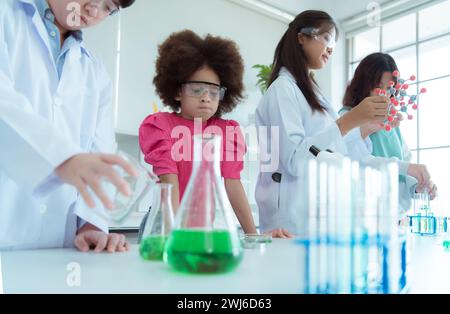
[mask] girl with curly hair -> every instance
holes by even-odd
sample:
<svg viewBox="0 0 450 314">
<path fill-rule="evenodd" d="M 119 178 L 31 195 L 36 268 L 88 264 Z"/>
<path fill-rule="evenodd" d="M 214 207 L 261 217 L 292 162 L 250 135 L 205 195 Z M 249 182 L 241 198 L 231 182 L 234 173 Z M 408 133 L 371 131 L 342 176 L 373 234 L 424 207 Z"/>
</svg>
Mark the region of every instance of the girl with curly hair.
<svg viewBox="0 0 450 314">
<path fill-rule="evenodd" d="M 192 157 L 189 153 L 189 158 L 178 158 L 174 152 L 174 146 L 180 139 L 176 129 L 181 127 L 189 130 L 191 135 L 196 134 L 199 125 L 202 131 L 213 128 L 220 129 L 223 136 L 222 155 L 226 157 L 220 162 L 221 174 L 224 179 L 227 195 L 238 219 L 245 233 L 257 233 L 248 201 L 240 179 L 240 174 L 243 169 L 243 157 L 246 149 L 244 139 L 236 121 L 221 119 L 222 114 L 231 112 L 243 98 L 243 61 L 236 44 L 232 41 L 209 35 L 203 38 L 188 29 L 171 35 L 159 48 L 159 56 L 156 63 L 156 72 L 154 83 L 157 92 L 166 107 L 170 108 L 172 112 L 162 112 L 153 114 L 147 117 L 140 126 L 139 135 L 140 147 L 145 156 L 145 161 L 153 166 L 153 170 L 159 177 L 162 183 L 169 183 L 173 185 L 173 207 L 177 209 L 184 193 L 192 171 Z M 233 134 L 232 138 L 227 138 L 229 134 Z M 235 131 L 230 133 L 230 128 Z"/>
</svg>

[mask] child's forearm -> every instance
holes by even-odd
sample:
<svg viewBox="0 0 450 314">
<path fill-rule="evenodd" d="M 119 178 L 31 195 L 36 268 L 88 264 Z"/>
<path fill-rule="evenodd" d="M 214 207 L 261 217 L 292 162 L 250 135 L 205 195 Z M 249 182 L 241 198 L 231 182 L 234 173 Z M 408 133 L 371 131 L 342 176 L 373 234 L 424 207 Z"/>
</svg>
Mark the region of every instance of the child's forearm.
<svg viewBox="0 0 450 314">
<path fill-rule="evenodd" d="M 225 186 L 228 197 L 238 219 L 245 233 L 256 233 L 256 228 L 254 222 L 252 213 L 244 190 L 240 180 L 230 179 L 225 179 Z"/>
</svg>

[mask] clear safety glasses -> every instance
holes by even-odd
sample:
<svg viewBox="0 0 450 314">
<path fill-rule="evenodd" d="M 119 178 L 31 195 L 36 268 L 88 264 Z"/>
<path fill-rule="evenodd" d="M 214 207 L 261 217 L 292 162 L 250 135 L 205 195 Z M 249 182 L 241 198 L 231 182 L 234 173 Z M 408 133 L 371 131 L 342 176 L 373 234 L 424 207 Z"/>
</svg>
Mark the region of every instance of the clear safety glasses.
<svg viewBox="0 0 450 314">
<path fill-rule="evenodd" d="M 120 6 L 112 0 L 92 0 L 90 1 L 91 5 L 95 6 L 102 12 L 108 15 L 112 16 L 117 14 L 120 10 Z"/>
<path fill-rule="evenodd" d="M 299 31 L 299 34 L 303 34 L 308 36 L 324 44 L 325 44 L 328 49 L 332 49 L 334 50 L 336 46 L 336 40 L 335 36 L 327 32 L 320 33 L 320 30 L 316 28 L 304 28 Z"/>
<path fill-rule="evenodd" d="M 200 81 L 187 81 L 182 84 L 182 90 L 187 96 L 201 98 L 207 91 L 212 101 L 219 101 L 223 100 L 227 88 L 213 83 Z"/>
</svg>

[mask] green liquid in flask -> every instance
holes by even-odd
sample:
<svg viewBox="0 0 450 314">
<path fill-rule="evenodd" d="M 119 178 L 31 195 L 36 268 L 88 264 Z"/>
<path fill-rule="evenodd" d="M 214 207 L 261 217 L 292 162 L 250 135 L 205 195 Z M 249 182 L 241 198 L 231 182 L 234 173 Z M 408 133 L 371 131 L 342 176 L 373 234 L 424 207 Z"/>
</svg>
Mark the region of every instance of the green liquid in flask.
<svg viewBox="0 0 450 314">
<path fill-rule="evenodd" d="M 167 238 L 166 236 L 148 236 L 148 237 L 142 240 L 140 245 L 140 249 L 139 249 L 141 257 L 146 260 L 163 260 L 163 254 L 165 245 Z"/>
<path fill-rule="evenodd" d="M 443 243 L 444 248 L 448 249 L 449 251 L 450 249 L 450 240 L 445 240 Z"/>
<path fill-rule="evenodd" d="M 178 271 L 189 273 L 224 273 L 234 270 L 240 263 L 242 259 L 242 250 L 238 240 L 234 244 L 229 231 L 180 230 L 174 230 L 168 240 L 167 249 L 167 262 Z M 232 245 L 239 245 L 237 248 Z"/>
</svg>

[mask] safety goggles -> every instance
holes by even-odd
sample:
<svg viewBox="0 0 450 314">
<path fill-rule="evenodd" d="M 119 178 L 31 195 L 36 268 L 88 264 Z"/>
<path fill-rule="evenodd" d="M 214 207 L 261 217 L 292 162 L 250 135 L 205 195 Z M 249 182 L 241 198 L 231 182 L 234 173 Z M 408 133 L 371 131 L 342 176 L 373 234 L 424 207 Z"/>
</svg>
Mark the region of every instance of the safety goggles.
<svg viewBox="0 0 450 314">
<path fill-rule="evenodd" d="M 321 34 L 319 29 L 310 27 L 311 28 L 304 28 L 299 31 L 299 34 L 303 34 L 308 36 L 324 44 L 328 49 L 332 49 L 334 50 L 336 46 L 336 37 L 328 32 L 322 32 Z"/>
<path fill-rule="evenodd" d="M 92 0 L 90 1 L 91 5 L 95 6 L 101 11 L 106 14 L 111 16 L 115 15 L 120 11 L 120 7 L 112 0 Z"/>
<path fill-rule="evenodd" d="M 182 83 L 182 90 L 187 96 L 201 98 L 207 91 L 212 101 L 219 101 L 223 100 L 226 91 L 226 87 L 221 86 L 217 84 L 201 81 L 189 81 Z"/>
</svg>

